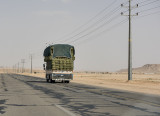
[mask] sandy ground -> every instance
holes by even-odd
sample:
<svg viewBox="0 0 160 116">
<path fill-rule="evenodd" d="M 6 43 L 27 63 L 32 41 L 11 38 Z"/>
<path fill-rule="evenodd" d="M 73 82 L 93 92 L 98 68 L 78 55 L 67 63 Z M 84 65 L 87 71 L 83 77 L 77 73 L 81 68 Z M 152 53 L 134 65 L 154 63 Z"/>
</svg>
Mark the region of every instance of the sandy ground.
<svg viewBox="0 0 160 116">
<path fill-rule="evenodd" d="M 152 74 L 153 75 L 147 74 L 149 75 L 143 74 L 133 74 L 133 79 L 132 81 L 128 81 L 128 77 L 127 74 L 118 74 L 114 73 L 110 74 L 87 74 L 81 73 L 83 74 L 75 74 L 74 80 L 71 82 L 81 83 L 86 84 L 99 86 L 103 87 L 112 88 L 118 89 L 131 91 L 136 92 L 146 93 L 151 94 L 155 94 L 160 95 L 160 75 Z"/>
<path fill-rule="evenodd" d="M 77 83 L 86 84 L 91 85 L 98 86 L 102 87 L 111 88 L 117 89 L 130 91 L 143 93 L 152 94 L 160 95 L 160 74 L 133 74 L 133 80 L 128 82 L 127 77 L 128 79 L 127 74 L 110 73 L 108 74 L 100 74 L 82 73 L 74 73 L 74 79 L 70 82 Z M 33 76 L 38 77 L 45 78 L 45 73 L 42 72 L 40 73 L 33 74 L 29 73 L 20 73 L 18 74 Z"/>
<path fill-rule="evenodd" d="M 131 81 L 126 80 L 128 79 L 128 78 L 127 74 L 111 73 L 106 74 L 96 73 L 87 73 L 78 72 L 74 73 L 74 79 L 70 82 L 77 83 L 86 84 L 91 85 L 103 87 L 110 88 L 125 90 L 129 91 L 145 93 L 152 94 L 160 95 L 160 74 L 133 74 L 133 80 Z M 38 77 L 45 78 L 45 74 L 44 71 L 41 71 L 41 72 L 34 74 L 36 73 L 17 73 L 19 74 L 33 76 Z M 0 71 L 0 73 L 3 73 L 3 71 Z"/>
</svg>

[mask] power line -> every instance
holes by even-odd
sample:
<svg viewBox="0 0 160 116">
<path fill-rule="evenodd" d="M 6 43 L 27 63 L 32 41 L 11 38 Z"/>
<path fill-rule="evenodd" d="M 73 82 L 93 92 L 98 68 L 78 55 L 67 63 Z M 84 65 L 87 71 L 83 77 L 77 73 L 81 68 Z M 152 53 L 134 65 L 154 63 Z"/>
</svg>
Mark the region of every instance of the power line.
<svg viewBox="0 0 160 116">
<path fill-rule="evenodd" d="M 90 19 L 85 23 L 78 27 L 76 29 L 62 37 L 56 40 L 60 40 L 63 41 L 64 39 L 62 38 L 66 38 L 67 35 L 67 37 L 73 34 L 82 28 L 90 23 L 96 18 L 108 9 L 115 3 L 116 3 L 117 0 L 115 0 L 110 4 L 105 7 L 105 8 L 98 12 L 95 16 Z"/>
<path fill-rule="evenodd" d="M 119 10 L 121 8 L 119 6 L 117 7 L 113 10 L 107 14 L 99 20 L 90 26 L 88 27 L 84 30 L 83 30 L 80 32 L 76 34 L 71 37 L 68 37 L 68 38 L 64 40 L 64 39 L 62 39 L 63 41 L 60 42 L 65 42 L 74 38 L 82 33 L 84 33 L 85 32 L 99 23 L 100 23 L 105 19 L 109 17 L 111 17 L 109 16 L 115 14 L 113 13 Z M 84 24 L 78 28 L 76 28 L 78 29 L 72 32 L 74 33 L 75 32 L 81 28 L 87 25 L 93 20 L 101 14 L 106 10 L 112 6 L 117 0 L 114 1 L 109 5 L 101 11 L 95 16 L 88 21 L 86 21 L 88 22 Z M 124 3 L 124 4 L 128 3 L 128 1 Z M 71 35 L 72 33 L 68 34 Z"/>
<path fill-rule="evenodd" d="M 160 0 L 156 0 L 151 2 L 138 6 L 141 7 L 152 4 L 153 3 L 160 1 Z"/>
<path fill-rule="evenodd" d="M 117 7 L 106 15 L 95 23 L 93 24 L 98 25 L 96 24 L 102 21 L 106 18 L 109 18 L 108 14 L 109 15 L 111 16 L 120 9 L 119 5 L 118 7 Z M 92 33 L 93 32 L 96 31 L 97 29 L 99 29 L 105 24 L 102 24 L 102 25 L 97 28 L 96 27 L 96 30 L 95 29 L 94 30 L 94 31 L 92 29 Z M 107 21 L 107 24 L 109 21 L 109 23 L 114 20 L 112 20 L 113 19 L 113 17 L 111 20 Z M 86 31 L 93 26 L 88 27 L 90 28 L 86 28 L 88 29 L 83 32 L 85 32 Z M 106 22 L 104 23 L 106 24 Z M 87 35 L 89 35 L 88 33 Z M 125 4 L 126 4 L 126 3 L 125 2 Z M 97 14 L 97 16 L 98 16 L 98 15 Z"/>
<path fill-rule="evenodd" d="M 99 12 L 92 18 L 90 19 L 85 23 L 80 26 L 70 33 L 62 37 L 63 38 L 72 34 L 76 32 L 82 28 L 87 25 L 91 22 L 97 17 L 107 10 L 108 9 L 115 3 L 116 3 L 117 0 L 115 0 L 110 4 L 106 6 L 108 7 L 106 7 Z"/>
<path fill-rule="evenodd" d="M 139 13 L 144 12 L 155 9 L 160 8 L 160 6 L 156 6 L 158 7 L 154 7 L 149 9 L 143 10 L 137 13 Z"/>
<path fill-rule="evenodd" d="M 160 0 L 155 0 L 157 1 L 153 1 L 147 4 L 140 6 L 138 2 L 137 7 L 142 7 L 146 5 L 149 5 L 158 1 L 160 1 Z M 140 11 L 137 13 L 143 12 L 154 9 L 159 8 L 160 6 L 152 8 L 145 10 Z M 128 10 L 124 11 L 122 12 L 124 13 L 128 11 Z M 135 9 L 131 8 L 131 11 Z M 149 1 L 151 0 L 147 0 L 145 1 Z M 141 1 L 140 3 L 142 3 Z"/>
<path fill-rule="evenodd" d="M 71 41 L 71 43 L 75 42 L 84 37 L 89 35 L 94 32 L 105 26 L 105 25 L 110 23 L 114 20 L 118 18 L 120 15 L 117 15 L 108 21 L 99 26 L 93 30 L 86 34 L 75 39 L 76 40 Z"/>
<path fill-rule="evenodd" d="M 117 23 L 109 28 L 108 28 L 103 31 L 102 31 L 99 33 L 91 37 L 86 39 L 79 43 L 77 44 L 79 45 L 85 43 L 87 42 L 85 41 L 93 40 L 98 38 L 95 38 L 101 34 L 101 33 L 105 33 L 108 32 L 113 29 L 127 22 L 128 20 L 129 19 L 125 19 L 123 20 L 118 23 Z M 95 39 L 93 39 L 93 38 L 94 38 Z"/>
<path fill-rule="evenodd" d="M 116 8 L 107 14 L 99 20 L 97 21 L 93 24 L 84 30 L 73 36 L 69 38 L 68 38 L 65 40 L 63 41 L 67 41 L 70 40 L 83 33 L 87 31 L 91 28 L 91 29 L 98 24 L 102 22 L 106 19 L 109 18 L 119 10 L 120 10 L 120 7 L 116 7 Z"/>
<path fill-rule="evenodd" d="M 140 4 L 147 2 L 150 2 L 152 0 L 144 0 L 144 1 L 137 3 Z"/>
<path fill-rule="evenodd" d="M 157 12 L 154 12 L 147 14 L 139 16 L 137 19 L 148 16 L 156 14 L 160 14 L 160 11 L 155 11 Z"/>
<path fill-rule="evenodd" d="M 160 1 L 160 0 L 156 0 L 151 2 L 148 1 L 152 1 L 150 0 L 146 0 L 142 2 L 139 2 L 137 5 L 137 7 L 141 8 L 139 7 L 141 7 L 152 4 L 153 3 Z M 149 2 L 149 3 L 142 5 L 138 5 L 146 2 Z M 131 7 L 131 11 L 134 10 L 134 7 Z M 124 11 L 123 12 L 123 13 L 128 12 L 128 10 Z M 135 8 L 136 8 L 136 7 L 135 6 Z"/>
</svg>

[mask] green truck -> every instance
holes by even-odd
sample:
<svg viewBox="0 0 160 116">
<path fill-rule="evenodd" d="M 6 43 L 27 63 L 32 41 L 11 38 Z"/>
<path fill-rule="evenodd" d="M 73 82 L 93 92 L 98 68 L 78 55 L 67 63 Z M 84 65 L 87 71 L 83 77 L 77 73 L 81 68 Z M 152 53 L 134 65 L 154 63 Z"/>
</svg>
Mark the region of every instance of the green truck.
<svg viewBox="0 0 160 116">
<path fill-rule="evenodd" d="M 44 58 L 44 62 L 47 62 L 43 65 L 44 67 L 45 72 L 46 70 L 46 81 L 51 83 L 54 82 L 59 81 L 63 82 L 68 83 L 73 79 L 74 60 L 75 60 L 75 51 L 74 46 L 73 46 L 66 44 L 54 44 L 49 46 L 45 49 L 43 54 Z"/>
</svg>

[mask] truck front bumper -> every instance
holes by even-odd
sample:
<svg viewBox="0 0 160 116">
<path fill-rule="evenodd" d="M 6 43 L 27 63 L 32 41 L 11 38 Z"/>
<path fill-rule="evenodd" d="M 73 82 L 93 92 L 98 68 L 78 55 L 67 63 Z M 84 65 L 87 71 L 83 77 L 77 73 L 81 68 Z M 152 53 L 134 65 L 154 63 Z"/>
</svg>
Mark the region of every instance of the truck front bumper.
<svg viewBox="0 0 160 116">
<path fill-rule="evenodd" d="M 59 74 L 53 73 L 51 76 L 52 80 L 60 81 L 65 80 L 73 80 L 73 74 Z"/>
</svg>

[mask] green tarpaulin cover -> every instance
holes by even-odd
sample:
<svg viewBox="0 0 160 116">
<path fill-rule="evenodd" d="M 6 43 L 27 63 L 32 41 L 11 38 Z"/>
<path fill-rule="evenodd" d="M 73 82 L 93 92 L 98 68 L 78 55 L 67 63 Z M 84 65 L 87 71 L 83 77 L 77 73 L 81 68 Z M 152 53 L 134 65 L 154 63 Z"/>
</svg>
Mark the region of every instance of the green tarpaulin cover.
<svg viewBox="0 0 160 116">
<path fill-rule="evenodd" d="M 71 47 L 73 49 L 73 53 L 75 54 L 74 49 L 74 47 L 70 45 L 66 44 L 54 44 L 56 45 L 51 45 L 47 47 L 44 51 L 43 56 L 46 57 L 51 56 L 52 52 L 53 52 L 53 58 L 56 57 L 64 57 L 71 58 L 71 52 L 70 54 L 71 50 Z M 53 51 L 52 50 L 53 48 Z"/>
</svg>

